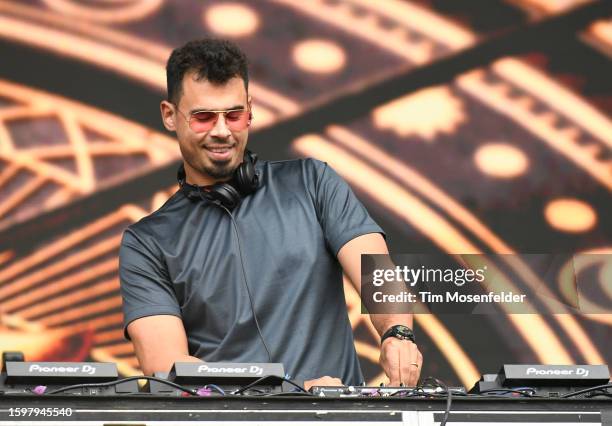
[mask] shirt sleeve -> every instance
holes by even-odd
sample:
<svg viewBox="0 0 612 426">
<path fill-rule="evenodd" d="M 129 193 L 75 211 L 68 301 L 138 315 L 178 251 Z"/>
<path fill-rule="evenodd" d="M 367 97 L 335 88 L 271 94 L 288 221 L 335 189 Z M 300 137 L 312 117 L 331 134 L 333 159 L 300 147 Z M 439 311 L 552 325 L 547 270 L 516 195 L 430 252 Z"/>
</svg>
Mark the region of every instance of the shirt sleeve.
<svg viewBox="0 0 612 426">
<path fill-rule="evenodd" d="M 371 233 L 379 233 L 385 238 L 384 231 L 370 216 L 366 209 L 353 192 L 349 186 L 328 164 L 317 161 L 317 180 L 315 194 L 317 213 L 328 245 L 336 257 L 340 250 L 346 243 L 359 236 Z"/>
<path fill-rule="evenodd" d="M 131 340 L 127 332 L 127 326 L 133 321 L 143 317 L 155 315 L 172 315 L 181 317 L 181 309 L 167 273 L 163 260 L 155 252 L 153 247 L 144 243 L 132 229 L 128 228 L 123 235 L 119 255 L 119 267 L 120 289 L 123 302 L 124 326 L 124 334 L 127 339 Z"/>
</svg>

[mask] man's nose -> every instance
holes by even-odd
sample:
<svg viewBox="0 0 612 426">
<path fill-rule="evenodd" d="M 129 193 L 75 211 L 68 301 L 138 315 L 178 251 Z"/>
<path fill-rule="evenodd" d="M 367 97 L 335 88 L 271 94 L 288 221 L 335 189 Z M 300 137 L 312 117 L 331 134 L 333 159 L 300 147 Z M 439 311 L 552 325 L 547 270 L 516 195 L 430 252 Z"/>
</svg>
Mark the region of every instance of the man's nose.
<svg viewBox="0 0 612 426">
<path fill-rule="evenodd" d="M 225 118 L 222 113 L 220 114 L 213 128 L 211 129 L 210 134 L 213 137 L 224 139 L 228 138 L 232 134 L 228 127 L 226 123 Z"/>
</svg>

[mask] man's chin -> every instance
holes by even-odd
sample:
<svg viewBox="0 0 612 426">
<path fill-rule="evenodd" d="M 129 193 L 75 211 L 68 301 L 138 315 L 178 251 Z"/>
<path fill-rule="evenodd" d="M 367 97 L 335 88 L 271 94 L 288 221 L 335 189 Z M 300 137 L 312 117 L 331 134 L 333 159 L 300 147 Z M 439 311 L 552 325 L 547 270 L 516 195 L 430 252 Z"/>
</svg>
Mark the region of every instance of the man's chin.
<svg viewBox="0 0 612 426">
<path fill-rule="evenodd" d="M 232 167 L 230 160 L 225 162 L 216 162 L 211 166 L 204 168 L 204 172 L 211 177 L 218 180 L 225 179 L 223 180 L 230 178 L 233 174 L 235 167 Z"/>
</svg>

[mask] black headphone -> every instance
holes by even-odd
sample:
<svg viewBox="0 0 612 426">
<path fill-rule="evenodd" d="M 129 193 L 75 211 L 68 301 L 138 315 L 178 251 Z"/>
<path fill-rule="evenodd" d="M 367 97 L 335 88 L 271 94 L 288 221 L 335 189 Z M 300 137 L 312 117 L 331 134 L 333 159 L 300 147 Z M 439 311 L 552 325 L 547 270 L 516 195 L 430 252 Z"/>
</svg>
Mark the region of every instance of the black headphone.
<svg viewBox="0 0 612 426">
<path fill-rule="evenodd" d="M 243 161 L 234 171 L 232 178 L 226 182 L 221 182 L 206 186 L 200 186 L 192 185 L 186 182 L 186 175 L 183 163 L 181 164 L 177 172 L 177 180 L 181 190 L 189 200 L 208 200 L 216 204 L 221 204 L 230 211 L 237 207 L 245 196 L 255 192 L 259 187 L 259 176 L 256 172 L 255 165 L 257 161 L 257 155 L 245 149 Z"/>
</svg>

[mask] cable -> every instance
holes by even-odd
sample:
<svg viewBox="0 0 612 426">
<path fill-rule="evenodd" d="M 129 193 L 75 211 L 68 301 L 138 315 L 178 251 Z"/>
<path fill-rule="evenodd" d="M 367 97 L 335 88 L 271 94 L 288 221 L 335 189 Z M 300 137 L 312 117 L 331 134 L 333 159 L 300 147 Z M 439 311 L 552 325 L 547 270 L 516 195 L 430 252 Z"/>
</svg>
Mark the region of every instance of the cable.
<svg viewBox="0 0 612 426">
<path fill-rule="evenodd" d="M 530 388 L 523 388 L 529 390 L 522 390 L 522 388 L 514 389 L 510 389 L 501 388 L 497 389 L 490 389 L 478 392 L 479 395 L 484 395 L 488 393 L 497 393 L 499 397 L 505 394 L 512 393 L 516 393 L 528 397 L 538 397 L 535 394 L 535 390 Z"/>
<path fill-rule="evenodd" d="M 280 392 L 278 393 L 270 393 L 258 395 L 255 396 L 260 397 L 265 397 L 284 396 L 290 396 L 309 397 L 316 398 L 315 396 L 309 393 L 299 392 Z"/>
<path fill-rule="evenodd" d="M 441 421 L 440 426 L 446 426 L 448 418 L 450 414 L 451 407 L 452 401 L 452 391 L 449 390 L 447 385 L 439 380 L 435 379 L 438 384 L 444 389 L 446 390 L 447 394 L 447 402 L 445 411 L 443 416 L 443 420 Z"/>
<path fill-rule="evenodd" d="M 601 390 L 599 391 L 595 391 L 591 394 L 588 394 L 584 397 L 586 398 L 590 398 L 603 397 L 612 398 L 612 393 L 606 392 L 605 390 Z"/>
<path fill-rule="evenodd" d="M 159 382 L 170 386 L 195 396 L 200 396 L 197 391 L 188 388 L 167 380 L 151 376 L 134 376 L 108 382 L 79 384 L 71 385 L 56 389 L 52 391 L 44 393 L 46 395 L 58 394 L 72 389 L 76 389 L 94 387 L 103 387 L 112 386 L 126 382 L 137 380 L 146 380 Z M 205 389 L 209 387 L 220 394 L 224 395 L 225 393 L 222 389 L 215 385 L 204 385 Z"/>
<path fill-rule="evenodd" d="M 264 338 L 256 313 L 252 297 L 248 283 L 247 276 L 244 264 L 241 246 L 241 243 L 237 225 L 233 215 L 229 209 L 225 207 L 222 203 L 217 200 L 214 200 L 213 203 L 222 208 L 226 211 L 230 218 L 233 225 L 234 231 L 237 238 L 240 259 L 244 282 L 248 297 L 252 313 L 257 330 L 259 335 L 267 354 L 269 362 L 272 363 L 273 362 L 270 350 L 269 349 Z"/>
<path fill-rule="evenodd" d="M 446 393 L 447 401 L 446 408 L 444 412 L 442 421 L 440 422 L 440 426 L 446 426 L 450 413 L 452 401 L 452 392 L 445 383 L 434 377 L 428 376 L 421 383 L 420 390 L 424 384 L 428 382 L 434 382 L 437 386 L 442 388 Z"/>
<path fill-rule="evenodd" d="M 416 387 L 414 388 L 408 388 L 405 390 L 398 390 L 388 395 L 390 397 L 398 396 L 405 397 L 419 396 L 426 397 L 446 397 L 448 392 L 448 391 L 443 389 L 437 390 L 427 390 L 422 387 Z M 465 392 L 461 391 L 454 390 L 450 390 L 451 394 L 457 396 L 468 396 Z M 380 391 L 385 389 L 383 388 L 379 388 L 376 393 L 381 393 Z"/>
<path fill-rule="evenodd" d="M 226 392 L 220 387 L 214 384 L 208 384 L 204 386 L 203 389 L 211 389 L 216 391 L 222 395 L 225 396 L 226 394 Z"/>
<path fill-rule="evenodd" d="M 567 398 L 586 393 L 594 391 L 608 389 L 608 388 L 612 388 L 612 383 L 608 383 L 608 384 L 596 386 L 594 387 L 584 389 L 577 391 L 564 394 L 559 397 L 561 398 Z"/>
<path fill-rule="evenodd" d="M 263 381 L 270 378 L 278 378 L 292 385 L 297 389 L 306 394 L 311 395 L 311 393 L 305 390 L 303 387 L 288 379 L 283 377 L 272 375 L 268 375 L 257 379 L 249 384 L 242 387 L 231 393 L 233 395 L 240 395 L 245 391 L 259 384 Z"/>
<path fill-rule="evenodd" d="M 441 391 L 432 392 L 422 391 L 422 394 L 426 396 L 435 396 L 433 397 L 442 396 L 446 396 L 449 391 L 452 395 L 457 396 L 467 396 L 469 395 L 465 392 L 456 390 L 446 390 L 442 389 Z"/>
</svg>

